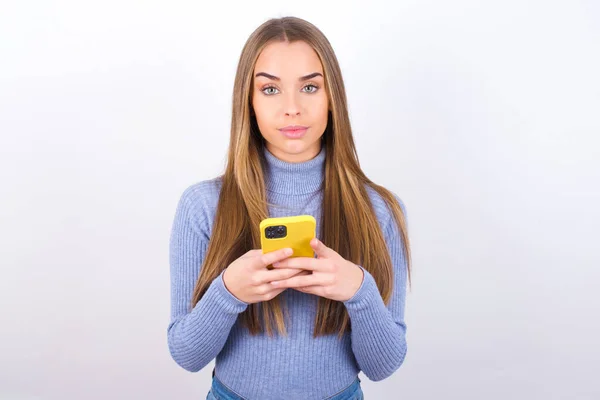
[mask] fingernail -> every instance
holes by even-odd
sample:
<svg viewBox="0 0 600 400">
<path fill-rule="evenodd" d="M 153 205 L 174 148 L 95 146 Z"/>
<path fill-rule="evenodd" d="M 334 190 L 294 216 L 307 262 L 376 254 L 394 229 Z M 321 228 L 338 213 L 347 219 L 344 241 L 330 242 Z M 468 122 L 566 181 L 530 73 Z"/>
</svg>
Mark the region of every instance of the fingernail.
<svg viewBox="0 0 600 400">
<path fill-rule="evenodd" d="M 276 262 L 272 264 L 274 267 L 278 267 L 280 264 L 280 262 Z"/>
<path fill-rule="evenodd" d="M 287 255 L 288 256 L 293 254 L 293 249 L 289 248 L 288 247 L 285 251 L 285 255 Z"/>
</svg>

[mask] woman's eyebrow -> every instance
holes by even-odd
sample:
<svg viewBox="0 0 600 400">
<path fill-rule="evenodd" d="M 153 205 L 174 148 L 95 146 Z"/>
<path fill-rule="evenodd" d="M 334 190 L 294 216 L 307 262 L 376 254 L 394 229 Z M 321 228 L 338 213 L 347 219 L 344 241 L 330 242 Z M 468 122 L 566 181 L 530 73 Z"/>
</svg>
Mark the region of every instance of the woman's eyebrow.
<svg viewBox="0 0 600 400">
<path fill-rule="evenodd" d="M 262 76 L 272 80 L 278 81 L 282 80 L 279 77 L 269 74 L 265 72 L 260 72 L 255 75 L 255 77 L 257 77 Z M 318 76 L 324 77 L 323 76 L 320 72 L 315 72 L 310 74 L 303 76 L 298 79 L 299 81 L 303 81 L 311 79 Z"/>
</svg>

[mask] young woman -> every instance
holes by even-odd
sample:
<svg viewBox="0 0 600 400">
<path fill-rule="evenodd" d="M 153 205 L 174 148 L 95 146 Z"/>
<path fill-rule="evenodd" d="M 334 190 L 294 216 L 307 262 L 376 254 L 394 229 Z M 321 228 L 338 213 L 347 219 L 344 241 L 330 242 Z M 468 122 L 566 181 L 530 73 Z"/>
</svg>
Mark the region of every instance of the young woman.
<svg viewBox="0 0 600 400">
<path fill-rule="evenodd" d="M 168 344 L 173 359 L 188 371 L 198 371 L 217 358 L 208 399 L 362 399 L 359 371 L 375 382 L 388 377 L 402 365 L 407 350 L 404 314 L 406 286 L 410 276 L 410 254 L 404 203 L 393 193 L 369 180 L 359 166 L 348 115 L 344 83 L 334 51 L 322 32 L 304 20 L 290 17 L 266 21 L 250 36 L 241 53 L 234 86 L 230 147 L 225 174 L 190 186 L 183 193 L 177 207 L 170 244 L 172 318 L 168 327 Z M 316 257 L 291 257 L 287 249 L 261 254 L 259 225 L 262 218 L 310 214 L 317 219 L 317 238 L 311 242 Z"/>
</svg>

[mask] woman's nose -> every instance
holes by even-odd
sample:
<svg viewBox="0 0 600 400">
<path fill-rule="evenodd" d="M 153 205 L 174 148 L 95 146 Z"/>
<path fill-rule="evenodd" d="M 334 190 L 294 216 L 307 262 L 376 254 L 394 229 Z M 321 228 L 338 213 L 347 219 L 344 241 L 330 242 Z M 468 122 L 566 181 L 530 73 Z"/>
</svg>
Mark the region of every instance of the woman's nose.
<svg viewBox="0 0 600 400">
<path fill-rule="evenodd" d="M 295 116 L 300 114 L 300 106 L 297 98 L 295 94 L 294 93 L 286 95 L 285 98 L 285 102 L 284 106 L 285 114 L 288 116 Z"/>
</svg>

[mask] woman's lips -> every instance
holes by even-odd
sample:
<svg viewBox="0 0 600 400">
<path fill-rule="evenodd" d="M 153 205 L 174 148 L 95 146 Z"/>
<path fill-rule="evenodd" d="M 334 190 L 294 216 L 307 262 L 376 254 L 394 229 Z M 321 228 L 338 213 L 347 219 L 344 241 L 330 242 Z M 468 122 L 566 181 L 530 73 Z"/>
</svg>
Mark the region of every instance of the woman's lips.
<svg viewBox="0 0 600 400">
<path fill-rule="evenodd" d="M 308 128 L 309 127 L 303 126 L 299 126 L 295 125 L 293 126 L 289 126 L 279 129 L 287 138 L 296 139 L 301 138 L 306 132 Z"/>
</svg>

